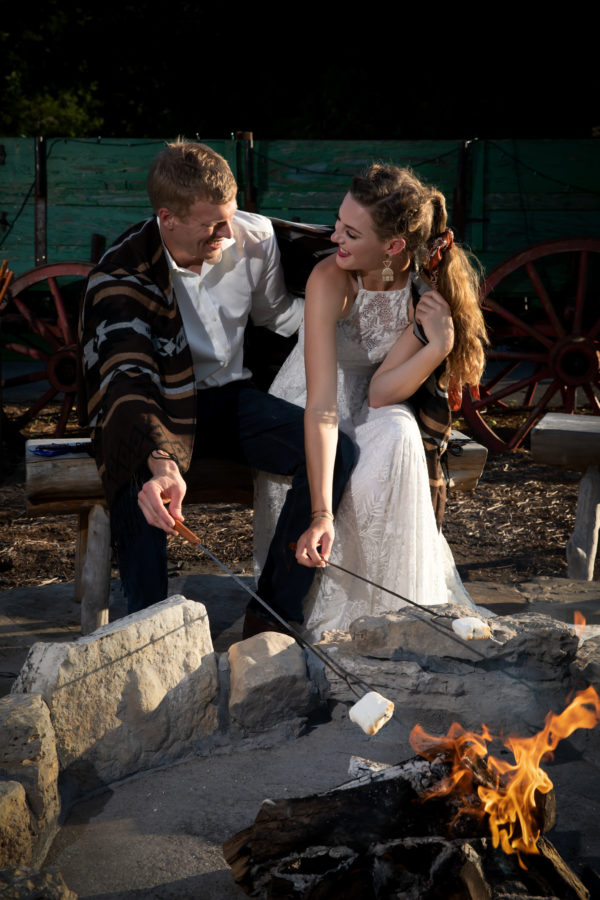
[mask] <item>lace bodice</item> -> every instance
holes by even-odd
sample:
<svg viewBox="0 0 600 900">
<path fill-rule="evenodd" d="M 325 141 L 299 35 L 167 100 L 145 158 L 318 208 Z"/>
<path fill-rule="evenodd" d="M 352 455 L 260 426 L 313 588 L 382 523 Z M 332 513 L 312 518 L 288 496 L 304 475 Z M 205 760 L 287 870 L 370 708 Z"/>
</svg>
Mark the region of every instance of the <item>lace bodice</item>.
<svg viewBox="0 0 600 900">
<path fill-rule="evenodd" d="M 341 366 L 357 363 L 370 367 L 381 363 L 399 335 L 403 332 L 409 323 L 408 313 L 410 294 L 410 279 L 404 289 L 389 291 L 368 291 L 362 285 L 362 279 L 358 275 L 359 290 L 349 315 L 338 322 L 337 331 L 338 360 Z"/>
<path fill-rule="evenodd" d="M 338 322 L 336 334 L 338 365 L 338 418 L 340 427 L 352 437 L 356 425 L 363 421 L 366 415 L 368 386 L 373 373 L 409 323 L 410 279 L 404 289 L 388 291 L 371 291 L 364 289 L 359 275 L 359 290 L 349 315 Z M 306 403 L 306 389 L 303 360 L 304 344 L 304 325 L 302 325 L 297 346 L 285 362 L 271 388 L 270 392 L 303 407 Z"/>
</svg>

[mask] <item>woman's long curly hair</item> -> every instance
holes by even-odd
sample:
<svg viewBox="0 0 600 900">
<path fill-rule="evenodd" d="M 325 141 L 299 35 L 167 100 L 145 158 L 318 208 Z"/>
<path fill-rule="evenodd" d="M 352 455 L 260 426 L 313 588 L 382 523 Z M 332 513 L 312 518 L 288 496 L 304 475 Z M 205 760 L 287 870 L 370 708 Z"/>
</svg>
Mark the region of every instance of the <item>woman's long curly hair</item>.
<svg viewBox="0 0 600 900">
<path fill-rule="evenodd" d="M 401 236 L 406 244 L 406 251 L 417 269 L 421 269 L 427 258 L 428 244 L 444 233 L 447 227 L 446 203 L 443 194 L 435 188 L 423 184 L 411 170 L 390 164 L 374 163 L 361 174 L 354 177 L 350 191 L 353 198 L 370 213 L 374 224 L 374 230 L 382 241 Z M 450 305 L 455 331 L 454 346 L 446 361 L 446 377 L 458 385 L 478 385 L 484 368 L 484 346 L 489 342 L 479 300 L 480 267 L 476 260 L 461 247 L 454 244 L 443 255 L 438 269 L 439 279 L 437 289 Z"/>
</svg>

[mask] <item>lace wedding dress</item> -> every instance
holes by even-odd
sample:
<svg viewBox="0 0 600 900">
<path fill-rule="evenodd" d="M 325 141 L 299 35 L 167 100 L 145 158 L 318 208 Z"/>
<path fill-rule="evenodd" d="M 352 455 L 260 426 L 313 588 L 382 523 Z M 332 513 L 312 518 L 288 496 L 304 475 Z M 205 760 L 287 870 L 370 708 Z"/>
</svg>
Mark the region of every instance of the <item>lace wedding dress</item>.
<svg viewBox="0 0 600 900">
<path fill-rule="evenodd" d="M 371 377 L 409 321 L 410 283 L 402 290 L 379 292 L 365 290 L 359 280 L 359 290 L 350 314 L 337 324 L 338 377 L 338 425 L 356 442 L 360 456 L 336 513 L 336 536 L 330 560 L 424 606 L 449 602 L 471 602 L 463 588 L 446 541 L 436 528 L 422 441 L 413 412 L 404 404 L 374 409 L 368 408 L 367 393 Z M 335 628 L 345 630 L 359 616 L 394 610 L 406 604 L 394 597 L 330 566 L 317 570 L 313 586 L 304 603 L 305 626 L 312 639 L 319 639 L 323 631 Z M 258 473 L 255 478 L 255 566 L 260 571 L 290 479 Z M 269 392 L 304 407 L 306 400 L 302 326 L 297 345 L 283 365 Z"/>
</svg>

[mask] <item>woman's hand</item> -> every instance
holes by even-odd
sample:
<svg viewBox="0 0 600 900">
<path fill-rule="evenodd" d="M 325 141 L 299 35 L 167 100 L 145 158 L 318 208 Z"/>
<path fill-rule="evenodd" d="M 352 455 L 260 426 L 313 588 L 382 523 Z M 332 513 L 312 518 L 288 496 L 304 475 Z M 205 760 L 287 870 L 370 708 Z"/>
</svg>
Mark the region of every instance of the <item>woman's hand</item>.
<svg viewBox="0 0 600 900">
<path fill-rule="evenodd" d="M 415 317 L 418 323 L 422 328 L 430 344 L 438 350 L 445 358 L 450 352 L 454 344 L 454 328 L 449 305 L 437 291 L 431 290 L 422 295 L 415 309 Z"/>
<path fill-rule="evenodd" d="M 331 551 L 335 534 L 333 522 L 329 517 L 314 518 L 309 528 L 298 538 L 296 549 L 296 558 L 297 562 L 308 567 L 325 567 Z"/>
</svg>

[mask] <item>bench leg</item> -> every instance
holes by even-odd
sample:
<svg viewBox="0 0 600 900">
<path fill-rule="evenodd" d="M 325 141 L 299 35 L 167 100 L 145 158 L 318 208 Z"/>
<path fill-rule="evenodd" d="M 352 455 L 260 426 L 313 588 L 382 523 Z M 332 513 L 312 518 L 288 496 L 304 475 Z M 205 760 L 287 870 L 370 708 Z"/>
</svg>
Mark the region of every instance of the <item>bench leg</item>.
<svg viewBox="0 0 600 900">
<path fill-rule="evenodd" d="M 582 478 L 579 486 L 575 528 L 567 544 L 568 576 L 574 579 L 591 581 L 593 577 L 600 524 L 600 470 L 598 466 L 589 466 Z"/>
<path fill-rule="evenodd" d="M 80 509 L 78 516 L 78 529 L 76 541 L 75 560 L 75 602 L 81 603 L 83 598 L 83 588 L 82 577 L 88 538 L 88 522 L 90 510 L 88 507 Z"/>
<path fill-rule="evenodd" d="M 109 622 L 109 600 L 111 553 L 111 536 L 109 515 L 102 505 L 96 505 L 89 511 L 86 548 L 81 575 L 82 606 L 81 611 L 81 620 L 82 634 L 88 634 Z"/>
</svg>

